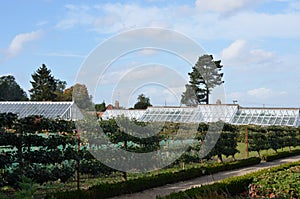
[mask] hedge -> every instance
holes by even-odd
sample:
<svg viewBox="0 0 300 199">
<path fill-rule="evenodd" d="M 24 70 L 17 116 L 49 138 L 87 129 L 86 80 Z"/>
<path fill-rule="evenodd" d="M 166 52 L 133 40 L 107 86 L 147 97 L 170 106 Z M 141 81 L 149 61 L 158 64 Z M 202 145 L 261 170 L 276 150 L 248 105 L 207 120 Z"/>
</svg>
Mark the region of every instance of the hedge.
<svg viewBox="0 0 300 199">
<path fill-rule="evenodd" d="M 267 162 L 273 161 L 275 160 L 284 158 L 293 156 L 300 155 L 300 149 L 295 149 L 297 150 L 287 151 L 279 152 L 275 154 L 265 155 L 261 158 Z"/>
<path fill-rule="evenodd" d="M 141 178 L 128 180 L 124 182 L 113 183 L 115 184 L 107 183 L 101 184 L 94 186 L 87 190 L 70 191 L 64 192 L 60 192 L 53 195 L 59 199 L 66 199 L 70 198 L 74 199 L 85 198 L 89 198 L 94 199 L 111 197 L 124 194 L 128 194 L 142 191 L 148 189 L 161 186 L 168 184 L 191 179 L 205 175 L 219 172 L 227 170 L 230 170 L 260 163 L 260 158 L 253 157 L 251 158 L 245 159 L 227 163 L 218 163 L 211 165 L 206 166 L 202 166 L 198 168 L 191 168 L 183 170 L 176 172 L 163 173 L 156 175 L 149 176 Z M 51 198 L 50 195 L 45 198 Z"/>
</svg>

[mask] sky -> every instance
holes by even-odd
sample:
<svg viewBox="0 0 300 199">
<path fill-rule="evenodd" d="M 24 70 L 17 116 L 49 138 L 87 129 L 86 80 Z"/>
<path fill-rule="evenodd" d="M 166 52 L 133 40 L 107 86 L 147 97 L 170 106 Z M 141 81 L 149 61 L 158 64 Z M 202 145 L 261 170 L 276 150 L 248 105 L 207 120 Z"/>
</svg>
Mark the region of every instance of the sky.
<svg viewBox="0 0 300 199">
<path fill-rule="evenodd" d="M 55 78 L 66 81 L 68 88 L 78 82 L 87 84 L 95 104 L 104 101 L 108 104 L 118 100 L 121 106 L 132 107 L 138 95 L 142 93 L 149 97 L 153 105 L 179 105 L 181 94 L 188 79 L 187 73 L 191 71 L 193 64 L 183 59 L 180 55 L 171 53 L 163 49 L 132 49 L 128 48 L 128 52 L 119 56 L 114 61 L 102 63 L 99 59 L 93 70 L 85 70 L 85 64 L 96 50 L 108 41 L 113 41 L 117 37 L 129 31 L 138 32 L 139 36 L 132 34 L 132 38 L 137 38 L 136 43 L 141 35 L 139 28 L 158 28 L 176 32 L 197 43 L 203 49 L 206 54 L 212 54 L 215 60 L 222 60 L 225 85 L 214 90 L 211 103 L 220 97 L 223 103 L 233 103 L 233 99 L 242 106 L 269 107 L 299 107 L 300 91 L 300 68 L 298 64 L 298 58 L 300 54 L 300 2 L 296 0 L 200 0 L 193 1 L 141 0 L 126 1 L 32 0 L 22 1 L 13 0 L 1 2 L 0 15 L 0 75 L 13 75 L 24 90 L 28 92 L 31 87 L 31 76 L 43 63 L 50 69 Z M 162 43 L 168 41 L 176 43 L 177 39 L 169 35 L 162 35 L 152 34 L 153 40 L 161 39 Z M 108 51 L 117 51 L 129 43 L 110 45 Z M 86 82 L 80 82 L 78 77 L 84 73 Z M 102 50 L 98 56 L 105 57 L 106 50 Z"/>
</svg>

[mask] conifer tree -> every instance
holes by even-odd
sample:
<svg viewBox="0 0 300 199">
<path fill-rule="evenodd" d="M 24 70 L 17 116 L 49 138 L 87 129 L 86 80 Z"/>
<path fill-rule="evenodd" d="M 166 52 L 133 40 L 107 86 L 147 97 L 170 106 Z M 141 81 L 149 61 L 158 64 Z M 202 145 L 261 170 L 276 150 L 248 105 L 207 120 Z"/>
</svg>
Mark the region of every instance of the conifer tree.
<svg viewBox="0 0 300 199">
<path fill-rule="evenodd" d="M 44 64 L 39 68 L 37 70 L 32 76 L 33 81 L 29 81 L 32 85 L 32 89 L 29 90 L 30 94 L 30 97 L 32 101 L 55 101 L 59 100 L 58 95 L 63 92 L 66 82 L 55 79 L 53 75 L 51 75 L 51 70 L 47 68 L 45 64 Z"/>
<path fill-rule="evenodd" d="M 221 72 L 223 65 L 221 65 L 221 60 L 214 61 L 212 55 L 204 55 L 199 58 L 195 65 L 192 69 L 192 72 L 188 73 L 189 77 L 190 77 L 189 84 L 186 85 L 186 91 L 182 95 L 181 103 L 190 106 L 194 106 L 202 103 L 209 104 L 209 96 L 213 88 L 224 83 L 222 79 L 223 75 Z"/>
</svg>

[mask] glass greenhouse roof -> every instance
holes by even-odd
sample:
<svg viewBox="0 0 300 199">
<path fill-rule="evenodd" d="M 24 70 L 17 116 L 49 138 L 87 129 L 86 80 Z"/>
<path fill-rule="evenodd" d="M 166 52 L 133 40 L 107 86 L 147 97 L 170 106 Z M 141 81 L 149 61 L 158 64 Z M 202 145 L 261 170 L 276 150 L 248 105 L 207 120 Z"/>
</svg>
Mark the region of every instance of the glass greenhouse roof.
<svg viewBox="0 0 300 199">
<path fill-rule="evenodd" d="M 112 110 L 107 110 L 103 113 L 102 118 L 102 119 L 106 120 L 112 118 L 114 118 L 118 116 L 124 116 L 129 118 L 130 119 L 134 119 L 132 118 L 138 119 L 144 114 L 146 110 L 134 110 L 118 109 L 110 109 Z"/>
<path fill-rule="evenodd" d="M 21 118 L 33 115 L 41 115 L 47 118 L 54 119 L 59 118 L 67 120 L 75 120 L 83 118 L 83 116 L 80 111 L 76 104 L 73 102 L 43 102 L 25 101 L 11 102 L 13 101 L 8 101 L 6 102 L 0 102 L 0 113 L 7 113 L 9 112 L 17 114 Z"/>
<path fill-rule="evenodd" d="M 267 125 L 271 125 L 290 126 L 298 126 L 299 124 L 299 109 L 295 108 L 244 108 L 240 108 L 236 113 L 233 118 L 231 122 L 233 124 L 246 124 Z"/>
<path fill-rule="evenodd" d="M 202 118 L 202 115 L 199 109 L 186 107 L 149 107 L 140 119 L 141 121 L 148 122 L 156 121 L 161 122 L 182 122 L 191 123 L 200 122 Z"/>
<path fill-rule="evenodd" d="M 220 105 L 211 104 L 207 105 L 198 105 L 197 109 L 199 109 L 203 116 L 201 122 L 209 123 L 210 122 L 225 121 L 223 122 L 229 123 L 238 109 L 238 105 Z"/>
<path fill-rule="evenodd" d="M 213 104 L 207 105 L 199 105 L 196 107 L 149 107 L 145 110 L 119 110 L 115 109 L 111 110 L 107 110 L 104 114 L 102 118 L 105 119 L 118 116 L 119 115 L 123 115 L 130 118 L 135 118 L 141 121 L 148 122 L 156 121 L 161 122 L 172 122 L 195 123 L 199 123 L 203 122 L 205 123 L 221 121 L 237 125 L 251 124 L 260 125 L 269 125 L 292 126 L 298 127 L 300 124 L 299 108 L 261 108 L 241 107 L 235 104 L 223 104 L 219 105 Z"/>
</svg>

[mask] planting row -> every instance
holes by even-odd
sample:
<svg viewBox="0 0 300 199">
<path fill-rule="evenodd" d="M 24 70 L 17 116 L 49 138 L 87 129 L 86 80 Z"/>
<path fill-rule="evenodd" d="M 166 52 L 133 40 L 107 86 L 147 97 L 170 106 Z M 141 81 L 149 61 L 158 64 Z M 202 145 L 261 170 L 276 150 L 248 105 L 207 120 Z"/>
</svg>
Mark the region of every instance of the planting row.
<svg viewBox="0 0 300 199">
<path fill-rule="evenodd" d="M 171 158 L 179 151 L 188 144 L 190 145 L 184 153 L 170 167 L 181 162 L 188 163 L 194 162 L 198 163 L 204 159 L 210 159 L 217 156 L 221 162 L 223 156 L 234 156 L 238 152 L 237 147 L 238 140 L 246 134 L 245 127 L 240 127 L 220 122 L 209 124 L 199 124 L 194 132 L 195 124 L 164 123 L 163 125 L 154 123 L 148 124 L 123 117 L 108 120 L 93 124 L 83 120 L 79 134 L 74 123 L 70 121 L 56 120 L 51 120 L 38 116 L 34 116 L 20 119 L 14 114 L 9 113 L 7 114 L 0 114 L 0 169 L 1 171 L 0 186 L 9 185 L 16 186 L 22 175 L 32 178 L 35 182 L 42 183 L 49 181 L 54 181 L 59 179 L 64 182 L 78 174 L 88 174 L 96 177 L 101 174 L 109 175 L 115 171 L 101 163 L 92 156 L 89 150 L 96 151 L 100 149 L 103 153 L 108 146 L 97 140 L 101 135 L 102 131 L 109 139 L 114 147 L 137 153 L 145 153 L 162 149 L 168 152 L 164 154 L 166 159 Z M 259 152 L 263 149 L 273 148 L 274 150 L 288 146 L 290 147 L 300 145 L 299 128 L 275 127 L 264 127 L 248 126 L 248 132 L 249 150 Z M 151 135 L 152 128 L 158 128 L 158 133 Z M 85 138 L 90 136 L 94 139 L 86 140 Z M 135 161 L 128 156 L 128 161 Z M 126 180 L 126 173 L 123 173 L 124 180 Z M 141 138 L 133 135 L 143 135 Z M 100 128 L 101 132 L 97 132 Z M 192 139 L 193 143 L 189 143 Z M 205 148 L 208 146 L 212 148 Z"/>
</svg>

